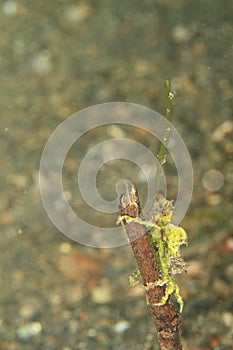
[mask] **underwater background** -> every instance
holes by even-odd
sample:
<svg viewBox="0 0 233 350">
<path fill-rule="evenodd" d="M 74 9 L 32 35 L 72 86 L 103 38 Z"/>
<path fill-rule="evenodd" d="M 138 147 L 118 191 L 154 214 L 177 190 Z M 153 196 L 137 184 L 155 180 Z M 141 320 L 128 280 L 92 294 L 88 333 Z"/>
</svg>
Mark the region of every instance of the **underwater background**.
<svg viewBox="0 0 233 350">
<path fill-rule="evenodd" d="M 182 223 L 189 236 L 189 246 L 181 251 L 188 264 L 188 273 L 177 278 L 185 304 L 181 329 L 184 350 L 228 350 L 233 349 L 233 173 L 233 6 L 232 0 L 122 1 L 113 0 L 65 1 L 49 1 L 7 0 L 0 2 L 0 97 L 1 115 L 0 119 L 1 145 L 0 256 L 1 285 L 0 290 L 0 349 L 5 350 L 70 350 L 123 349 L 133 350 L 159 349 L 155 328 L 141 286 L 129 287 L 128 278 L 136 266 L 130 245 L 109 249 L 97 249 L 84 246 L 70 240 L 55 227 L 47 215 L 41 199 L 38 180 L 41 155 L 48 139 L 59 124 L 78 111 L 96 104 L 120 101 L 144 105 L 165 115 L 164 81 L 170 78 L 175 95 L 173 123 L 185 142 L 191 156 L 194 175 L 194 186 L 191 204 Z M 128 136 L 141 143 L 156 154 L 157 140 L 137 129 L 118 126 L 94 130 L 83 136 L 67 155 L 63 171 L 63 185 L 72 208 L 94 225 L 114 227 L 118 214 L 108 215 L 96 213 L 84 205 L 77 184 L 77 171 L 82 159 L 89 148 L 109 138 Z M 137 187 L 144 203 L 146 195 L 146 185 L 139 169 L 130 162 L 117 160 L 105 164 L 100 170 L 97 181 L 99 191 L 107 200 L 116 197 L 114 184 L 120 179 L 127 178 Z M 168 198 L 177 198 L 177 175 L 172 159 L 168 159 L 166 174 Z"/>
</svg>

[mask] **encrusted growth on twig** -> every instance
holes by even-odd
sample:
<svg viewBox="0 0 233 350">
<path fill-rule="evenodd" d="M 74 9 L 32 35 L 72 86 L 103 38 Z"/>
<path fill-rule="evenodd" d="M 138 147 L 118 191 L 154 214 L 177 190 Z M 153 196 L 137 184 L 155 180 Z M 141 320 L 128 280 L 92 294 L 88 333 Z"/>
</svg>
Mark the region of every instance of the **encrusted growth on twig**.
<svg viewBox="0 0 233 350">
<path fill-rule="evenodd" d="M 137 192 L 133 186 L 122 195 L 120 199 L 120 217 L 118 222 L 122 222 L 125 228 L 131 244 L 140 272 L 141 277 L 152 313 L 153 318 L 157 328 L 159 341 L 162 350 L 181 350 L 182 348 L 179 332 L 179 327 L 181 320 L 180 312 L 175 308 L 171 299 L 171 294 L 176 292 L 174 290 L 167 293 L 166 288 L 167 287 L 166 283 L 161 283 L 161 263 L 157 254 L 155 254 L 155 248 L 151 240 L 151 236 L 147 234 L 148 226 L 153 228 L 158 226 L 155 222 L 152 222 L 152 226 L 148 225 L 139 218 L 141 212 L 139 198 Z M 178 302 L 182 301 L 177 296 Z"/>
</svg>

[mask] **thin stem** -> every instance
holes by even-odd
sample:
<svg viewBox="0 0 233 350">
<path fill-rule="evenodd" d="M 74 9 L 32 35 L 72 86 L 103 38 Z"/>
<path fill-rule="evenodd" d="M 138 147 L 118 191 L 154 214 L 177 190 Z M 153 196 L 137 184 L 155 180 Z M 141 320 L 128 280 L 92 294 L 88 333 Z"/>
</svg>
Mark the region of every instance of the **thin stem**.
<svg viewBox="0 0 233 350">
<path fill-rule="evenodd" d="M 163 142 L 160 142 L 157 158 L 160 164 L 161 165 L 162 165 L 166 164 L 167 154 L 167 148 L 170 136 L 171 127 L 170 126 L 164 130 L 163 138 Z M 173 109 L 173 101 L 174 95 L 171 91 L 171 81 L 167 80 L 164 84 L 165 85 L 166 101 L 166 118 L 169 123 L 172 123 Z"/>
</svg>

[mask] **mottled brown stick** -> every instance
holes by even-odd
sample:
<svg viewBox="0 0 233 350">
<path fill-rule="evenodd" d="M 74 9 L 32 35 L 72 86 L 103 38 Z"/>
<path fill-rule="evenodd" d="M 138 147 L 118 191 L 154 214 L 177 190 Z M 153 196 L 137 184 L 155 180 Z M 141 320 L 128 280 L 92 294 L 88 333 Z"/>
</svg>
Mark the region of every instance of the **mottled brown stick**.
<svg viewBox="0 0 233 350">
<path fill-rule="evenodd" d="M 173 305 L 171 298 L 170 297 L 165 305 L 159 306 L 153 305 L 159 302 L 164 294 L 164 287 L 156 286 L 156 282 L 159 278 L 159 268 L 153 248 L 151 245 L 149 236 L 146 232 L 146 227 L 140 224 L 132 222 L 127 223 L 123 219 L 123 223 L 130 241 L 141 275 L 143 284 L 147 295 L 152 314 L 152 316 L 156 326 L 158 334 L 158 339 L 160 344 L 161 350 L 182 350 L 181 339 L 180 340 L 179 327 L 181 322 L 181 318 L 180 314 Z M 120 216 L 127 215 L 133 218 L 137 218 L 140 214 L 140 204 L 138 194 L 133 186 L 127 193 L 122 195 L 120 199 Z"/>
</svg>

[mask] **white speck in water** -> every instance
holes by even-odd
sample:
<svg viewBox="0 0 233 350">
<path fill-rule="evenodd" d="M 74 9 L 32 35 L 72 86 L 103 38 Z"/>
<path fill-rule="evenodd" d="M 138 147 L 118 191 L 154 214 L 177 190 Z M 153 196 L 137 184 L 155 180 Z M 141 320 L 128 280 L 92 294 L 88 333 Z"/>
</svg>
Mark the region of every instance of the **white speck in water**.
<svg viewBox="0 0 233 350">
<path fill-rule="evenodd" d="M 204 174 L 202 178 L 203 187 L 209 191 L 219 191 L 222 187 L 224 183 L 224 178 L 223 174 L 219 171 L 215 169 L 211 169 Z"/>
</svg>

